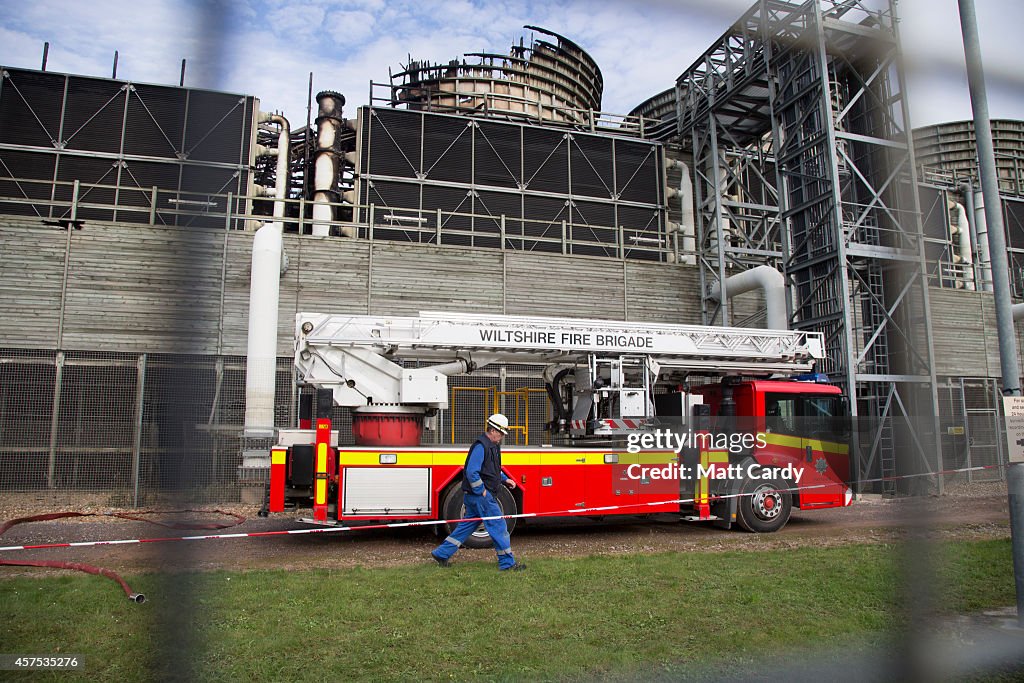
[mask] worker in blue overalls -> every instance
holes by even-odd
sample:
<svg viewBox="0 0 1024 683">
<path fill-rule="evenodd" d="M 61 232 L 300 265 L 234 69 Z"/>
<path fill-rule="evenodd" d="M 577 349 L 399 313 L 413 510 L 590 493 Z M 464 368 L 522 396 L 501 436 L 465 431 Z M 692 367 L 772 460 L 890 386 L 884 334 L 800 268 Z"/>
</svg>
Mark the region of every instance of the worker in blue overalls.
<svg viewBox="0 0 1024 683">
<path fill-rule="evenodd" d="M 506 521 L 502 518 L 503 512 L 496 499 L 498 488 L 503 485 L 511 489 L 516 487 L 514 480 L 505 476 L 501 468 L 500 442 L 508 432 L 509 424 L 507 417 L 497 412 L 488 418 L 486 430 L 470 448 L 465 464 L 462 486 L 466 518 L 496 517 L 496 519 L 486 519 L 483 523 L 493 542 L 497 555 L 500 570 L 521 570 L 525 568 L 524 564 L 516 562 L 512 552 Z M 459 523 L 447 538 L 430 555 L 442 567 L 450 567 L 450 559 L 479 525 L 479 521 L 465 521 Z"/>
</svg>

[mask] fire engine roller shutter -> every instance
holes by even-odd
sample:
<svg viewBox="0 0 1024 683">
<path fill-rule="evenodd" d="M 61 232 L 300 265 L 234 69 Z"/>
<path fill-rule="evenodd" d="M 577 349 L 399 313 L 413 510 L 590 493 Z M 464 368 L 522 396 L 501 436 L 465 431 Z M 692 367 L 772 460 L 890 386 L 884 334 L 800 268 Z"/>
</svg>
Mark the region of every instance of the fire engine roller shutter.
<svg viewBox="0 0 1024 683">
<path fill-rule="evenodd" d="M 402 467 L 381 469 L 380 468 L 344 468 L 343 476 L 344 494 L 344 515 L 388 516 L 399 517 L 431 514 L 431 468 L 420 468 Z"/>
</svg>

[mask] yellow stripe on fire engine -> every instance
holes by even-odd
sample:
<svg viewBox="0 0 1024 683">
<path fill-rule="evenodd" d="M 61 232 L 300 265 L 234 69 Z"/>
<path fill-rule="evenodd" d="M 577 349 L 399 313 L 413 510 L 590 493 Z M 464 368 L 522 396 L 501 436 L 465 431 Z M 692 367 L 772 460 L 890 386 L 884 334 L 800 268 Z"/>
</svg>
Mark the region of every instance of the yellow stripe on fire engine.
<svg viewBox="0 0 1024 683">
<path fill-rule="evenodd" d="M 327 480 L 322 478 L 315 481 L 315 496 L 314 503 L 317 505 L 323 505 L 326 501 L 326 494 Z"/>
<path fill-rule="evenodd" d="M 643 451 L 639 453 L 631 456 L 637 458 L 637 462 L 642 465 L 649 464 L 664 464 L 672 462 L 677 462 L 679 457 L 677 453 L 673 451 Z"/>
<path fill-rule="evenodd" d="M 273 449 L 271 453 L 271 465 L 281 465 L 286 464 L 286 459 L 287 451 L 285 450 Z"/>
<path fill-rule="evenodd" d="M 395 455 L 397 465 L 427 466 L 441 464 L 434 459 L 434 453 L 429 451 L 417 451 L 413 452 L 393 450 L 367 451 L 347 451 L 341 450 L 339 454 L 339 465 L 344 466 L 364 466 L 379 465 L 381 453 Z M 464 464 L 465 455 L 458 464 Z"/>
<path fill-rule="evenodd" d="M 707 469 L 710 464 L 729 464 L 729 453 L 726 451 L 702 451 L 700 458 L 701 464 L 703 468 Z M 709 501 L 709 483 L 707 477 L 700 477 L 697 481 L 695 495 L 697 504 L 707 504 Z"/>
<path fill-rule="evenodd" d="M 557 450 L 536 448 L 528 450 L 513 450 L 502 453 L 502 464 L 508 466 L 547 465 L 584 465 L 607 464 L 605 454 L 616 453 L 620 464 L 638 463 L 643 464 L 662 464 L 676 461 L 678 455 L 672 451 L 645 451 L 638 454 L 630 454 L 621 450 L 561 449 Z M 463 466 L 466 458 L 466 449 L 461 448 L 450 450 L 418 451 L 388 450 L 340 450 L 338 456 L 340 466 L 379 466 L 381 454 L 395 455 L 395 466 Z"/>
<path fill-rule="evenodd" d="M 316 473 L 325 473 L 327 470 L 327 444 L 321 443 L 317 445 L 317 450 Z"/>
<path fill-rule="evenodd" d="M 764 433 L 766 444 L 794 448 L 805 448 L 808 444 L 816 451 L 839 455 L 848 455 L 850 447 L 846 444 L 818 439 L 806 439 L 796 436 L 771 433 Z"/>
</svg>

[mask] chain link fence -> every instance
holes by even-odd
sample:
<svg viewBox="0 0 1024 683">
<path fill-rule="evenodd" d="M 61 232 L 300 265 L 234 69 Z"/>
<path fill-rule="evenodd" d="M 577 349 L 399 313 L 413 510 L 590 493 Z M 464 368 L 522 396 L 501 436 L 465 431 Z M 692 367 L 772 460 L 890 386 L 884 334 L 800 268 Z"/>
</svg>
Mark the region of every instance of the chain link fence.
<svg viewBox="0 0 1024 683">
<path fill-rule="evenodd" d="M 86 493 L 99 505 L 142 506 L 155 504 L 169 494 L 197 502 L 238 502 L 246 485 L 258 485 L 264 480 L 240 481 L 245 407 L 245 358 L 240 356 L 191 356 L 159 354 L 36 351 L 8 349 L 0 351 L 0 492 L 43 492 L 53 500 L 81 503 Z M 490 412 L 504 412 L 512 425 L 508 445 L 562 444 L 564 439 L 552 439 L 546 428 L 553 415 L 539 366 L 495 364 L 469 375 L 449 379 L 449 408 L 438 412 L 435 429 L 424 432 L 423 445 L 469 444 L 479 435 Z M 952 476 L 969 482 L 1003 480 L 1006 457 L 997 388 L 992 379 L 946 378 L 939 388 L 941 445 L 946 469 L 985 467 L 989 469 Z M 299 397 L 313 388 L 296 386 L 290 358 L 280 358 L 277 365 L 275 427 L 284 428 L 297 426 Z M 335 407 L 331 418 L 342 445 L 353 443 L 349 409 Z"/>
<path fill-rule="evenodd" d="M 233 356 L 197 356 L 88 352 L 49 352 L 8 349 L 0 351 L 0 492 L 37 492 L 52 501 L 80 504 L 86 499 L 100 506 L 135 507 L 153 505 L 173 495 L 176 499 L 207 503 L 237 502 L 244 487 L 261 481 L 240 482 L 245 406 L 245 357 Z M 425 432 L 423 444 L 468 444 L 483 430 L 487 415 L 498 410 L 507 413 L 513 426 L 510 444 L 533 445 L 547 442 L 545 425 L 552 418 L 539 367 L 494 365 L 468 376 L 452 377 L 449 390 L 450 408 L 439 412 L 436 430 Z M 297 426 L 299 396 L 314 389 L 296 386 L 290 358 L 279 358 L 276 376 L 275 427 L 284 428 Z M 351 416 L 347 408 L 334 407 L 331 420 L 342 444 L 352 444 Z"/>
<path fill-rule="evenodd" d="M 1001 481 L 1005 478 L 1006 455 L 999 392 L 996 380 L 989 378 L 961 378 L 946 378 L 938 387 L 940 411 L 940 437 L 945 469 L 954 469 L 986 467 L 986 469 L 946 476 L 949 479 L 971 482 Z"/>
</svg>

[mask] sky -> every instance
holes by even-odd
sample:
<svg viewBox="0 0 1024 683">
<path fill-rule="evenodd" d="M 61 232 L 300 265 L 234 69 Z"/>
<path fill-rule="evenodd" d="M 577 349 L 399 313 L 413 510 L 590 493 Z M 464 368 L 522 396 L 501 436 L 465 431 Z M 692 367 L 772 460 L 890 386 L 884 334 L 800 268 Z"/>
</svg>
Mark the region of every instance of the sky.
<svg viewBox="0 0 1024 683">
<path fill-rule="evenodd" d="M 182 58 L 187 59 L 185 85 L 255 95 L 264 110 L 284 112 L 295 128 L 305 124 L 310 71 L 313 75 L 313 92 L 332 89 L 347 96 L 346 116 L 369 100 L 370 82 L 388 83 L 390 70 L 399 71 L 409 58 L 443 63 L 469 52 L 506 53 L 513 42 L 533 36 L 523 25 L 537 25 L 567 36 L 595 58 L 605 77 L 603 111 L 624 114 L 649 97 L 666 89 L 753 3 L 749 0 L 303 0 L 39 0 L 6 4 L 0 19 L 0 65 L 39 69 L 45 40 L 50 42 L 47 71 L 110 77 L 115 49 L 118 54 L 118 79 L 177 85 Z M 908 90 L 913 126 L 972 118 L 956 0 L 899 0 L 900 31 L 908 66 Z M 1024 119 L 1024 71 L 1020 67 L 1020 35 L 1024 20 L 1024 4 L 1018 0 L 976 0 L 991 117 Z"/>
</svg>

